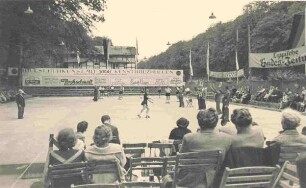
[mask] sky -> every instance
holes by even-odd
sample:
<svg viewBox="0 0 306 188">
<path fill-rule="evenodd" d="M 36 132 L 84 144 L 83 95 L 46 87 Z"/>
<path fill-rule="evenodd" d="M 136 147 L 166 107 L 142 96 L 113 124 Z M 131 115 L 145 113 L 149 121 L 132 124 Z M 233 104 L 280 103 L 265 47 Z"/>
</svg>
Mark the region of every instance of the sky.
<svg viewBox="0 0 306 188">
<path fill-rule="evenodd" d="M 162 52 L 166 51 L 169 46 L 165 44 L 169 42 L 172 44 L 184 40 L 182 41 L 190 40 L 199 34 L 205 32 L 207 28 L 220 21 L 223 23 L 233 20 L 243 13 L 243 7 L 253 1 L 247 0 L 189 0 L 191 1 L 181 0 L 107 0 L 107 8 L 104 12 L 105 22 L 101 23 L 96 23 L 93 32 L 93 36 L 106 36 L 111 39 L 115 46 L 136 46 L 136 38 L 138 42 L 139 59 L 148 58 L 154 55 L 158 55 Z M 218 18 L 214 19 L 208 19 L 212 12 Z"/>
</svg>

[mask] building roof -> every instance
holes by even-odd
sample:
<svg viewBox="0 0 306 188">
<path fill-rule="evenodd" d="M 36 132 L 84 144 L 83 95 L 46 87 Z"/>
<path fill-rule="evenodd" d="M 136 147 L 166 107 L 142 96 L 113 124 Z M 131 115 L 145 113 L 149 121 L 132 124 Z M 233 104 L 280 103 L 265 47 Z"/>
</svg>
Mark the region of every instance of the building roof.
<svg viewBox="0 0 306 188">
<path fill-rule="evenodd" d="M 132 47 L 120 46 L 110 46 L 109 56 L 110 55 L 136 55 L 136 47 Z"/>
</svg>

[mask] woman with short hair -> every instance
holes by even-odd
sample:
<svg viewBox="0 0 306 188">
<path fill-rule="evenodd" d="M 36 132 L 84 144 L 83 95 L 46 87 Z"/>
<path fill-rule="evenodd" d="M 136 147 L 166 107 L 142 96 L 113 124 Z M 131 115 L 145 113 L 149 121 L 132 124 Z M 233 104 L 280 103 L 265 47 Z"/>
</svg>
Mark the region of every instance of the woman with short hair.
<svg viewBox="0 0 306 188">
<path fill-rule="evenodd" d="M 106 126 L 102 125 L 103 126 L 98 126 L 95 130 L 93 138 L 94 142 L 94 145 L 89 147 L 85 150 L 85 156 L 88 161 L 111 160 L 115 159 L 119 163 L 120 171 L 119 170 L 121 181 L 122 179 L 123 182 L 125 173 L 124 166 L 126 163 L 126 157 L 123 148 L 118 144 L 110 143 L 110 141 L 112 137 L 112 132 L 110 128 Z M 115 174 L 94 174 L 93 179 L 94 183 L 113 183 L 117 181 L 117 178 Z"/>
<path fill-rule="evenodd" d="M 234 123 L 237 130 L 237 134 L 234 138 L 232 146 L 232 148 L 244 147 L 248 147 L 263 148 L 264 144 L 264 137 L 263 132 L 259 126 L 253 126 L 252 124 L 253 120 L 251 115 L 248 109 L 242 108 L 240 109 L 236 109 L 234 110 L 232 115 L 231 116 L 231 121 Z"/>
<path fill-rule="evenodd" d="M 84 162 L 85 160 L 84 150 L 77 150 L 72 148 L 75 146 L 76 140 L 75 133 L 74 135 L 73 129 L 69 128 L 65 128 L 65 129 L 60 130 L 57 137 L 58 147 L 59 150 L 55 150 L 50 153 L 49 158 L 49 165 L 56 166 L 54 165 L 67 164 L 77 162 Z M 80 177 L 66 178 L 61 178 L 60 180 L 54 181 L 54 183 L 53 187 L 70 187 L 71 184 L 79 185 L 84 183 L 83 177 L 82 179 L 81 175 Z"/>
</svg>

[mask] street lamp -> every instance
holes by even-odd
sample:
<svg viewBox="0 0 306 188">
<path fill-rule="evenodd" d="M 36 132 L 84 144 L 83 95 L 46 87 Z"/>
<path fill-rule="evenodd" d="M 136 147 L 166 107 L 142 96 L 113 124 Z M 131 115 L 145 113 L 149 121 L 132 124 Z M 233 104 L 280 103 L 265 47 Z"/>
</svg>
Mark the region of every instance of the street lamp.
<svg viewBox="0 0 306 188">
<path fill-rule="evenodd" d="M 213 13 L 213 11 L 209 17 L 209 19 L 215 19 L 216 17 Z"/>
<path fill-rule="evenodd" d="M 168 43 L 166 45 L 170 46 L 171 44 L 168 40 Z"/>
<path fill-rule="evenodd" d="M 27 10 L 24 11 L 25 14 L 33 14 L 33 10 L 31 8 L 29 4 Z"/>
</svg>

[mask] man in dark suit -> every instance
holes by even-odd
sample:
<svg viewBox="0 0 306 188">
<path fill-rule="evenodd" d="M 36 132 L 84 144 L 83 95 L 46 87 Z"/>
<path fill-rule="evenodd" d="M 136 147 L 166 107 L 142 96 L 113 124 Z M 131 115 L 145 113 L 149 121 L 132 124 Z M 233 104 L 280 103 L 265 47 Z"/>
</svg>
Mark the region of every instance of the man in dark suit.
<svg viewBox="0 0 306 188">
<path fill-rule="evenodd" d="M 23 95 L 25 94 L 23 90 L 19 89 L 18 92 L 19 93 L 15 96 L 18 109 L 18 119 L 23 119 L 25 104 L 25 100 Z"/>
<path fill-rule="evenodd" d="M 216 109 L 218 114 L 221 114 L 221 110 L 220 106 L 222 98 L 222 91 L 221 90 L 217 90 L 215 91 L 215 95 Z"/>
<path fill-rule="evenodd" d="M 120 144 L 119 134 L 118 129 L 117 127 L 110 124 L 111 123 L 111 119 L 109 115 L 103 115 L 101 118 L 101 119 L 103 125 L 101 126 L 106 126 L 110 128 L 112 132 L 112 140 L 111 138 L 110 143 L 113 143 Z"/>
</svg>

